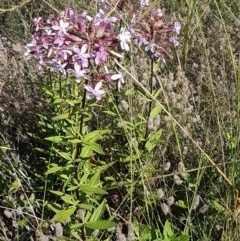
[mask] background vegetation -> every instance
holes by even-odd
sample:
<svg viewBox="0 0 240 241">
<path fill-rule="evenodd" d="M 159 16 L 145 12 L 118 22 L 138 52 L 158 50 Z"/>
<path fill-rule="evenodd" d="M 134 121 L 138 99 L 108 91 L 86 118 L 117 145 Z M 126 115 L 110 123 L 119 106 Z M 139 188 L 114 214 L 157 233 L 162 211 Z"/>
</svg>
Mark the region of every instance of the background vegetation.
<svg viewBox="0 0 240 241">
<path fill-rule="evenodd" d="M 125 89 L 118 95 L 118 100 L 114 99 L 115 92 L 96 106 L 92 103 L 87 111 L 85 122 L 90 131 L 101 130 L 90 146 L 91 154 L 86 156 L 86 161 L 81 167 L 81 188 L 96 188 L 83 191 L 81 202 L 77 203 L 74 183 L 69 182 L 73 170 L 65 153 L 70 154 L 74 152 L 73 145 L 69 145 L 73 138 L 55 141 L 46 138 L 63 135 L 63 130 L 70 128 L 72 124 L 59 116 L 61 110 L 71 109 L 66 106 L 68 83 L 61 86 L 49 76 L 38 73 L 34 65 L 26 62 L 23 57 L 23 46 L 28 42 L 34 29 L 33 18 L 37 16 L 47 17 L 69 7 L 80 12 L 86 10 L 91 13 L 96 13 L 97 1 L 92 1 L 87 4 L 83 1 L 68 0 L 29 0 L 25 1 L 1 0 L 0 7 L 0 135 L 0 240 L 159 240 L 234 241 L 240 239 L 239 218 L 240 207 L 238 193 L 240 186 L 239 148 L 240 80 L 240 2 L 236 0 L 181 0 L 177 1 L 169 0 L 155 1 L 151 3 L 163 9 L 170 21 L 179 20 L 182 25 L 180 44 L 173 57 L 163 64 L 161 62 L 153 80 L 156 91 L 151 99 L 148 95 L 150 70 L 149 58 L 143 53 L 135 52 L 126 68 L 135 78 L 127 76 Z M 135 0 L 125 2 L 126 12 L 134 9 Z M 148 145 L 142 148 L 144 128 L 148 129 L 147 135 Z M 148 104 L 152 103 L 150 118 L 146 119 Z M 69 213 L 61 213 L 64 217 L 56 216 L 61 210 Z M 84 141 L 91 144 L 91 138 Z M 112 229 L 110 221 L 116 224 Z M 74 105 L 78 103 L 78 99 L 74 99 Z M 60 87 L 62 95 L 58 96 Z"/>
</svg>

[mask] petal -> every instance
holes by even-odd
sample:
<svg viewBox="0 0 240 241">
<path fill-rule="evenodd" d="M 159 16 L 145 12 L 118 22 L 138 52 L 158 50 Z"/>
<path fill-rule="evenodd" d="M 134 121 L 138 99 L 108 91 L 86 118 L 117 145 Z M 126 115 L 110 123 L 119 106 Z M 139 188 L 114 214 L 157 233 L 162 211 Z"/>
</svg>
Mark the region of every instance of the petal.
<svg viewBox="0 0 240 241">
<path fill-rule="evenodd" d="M 83 46 L 82 44 L 81 51 L 80 51 L 83 55 L 85 53 L 88 47 L 87 43 L 86 45 L 85 43 Z"/>
<path fill-rule="evenodd" d="M 100 95 L 102 95 L 106 93 L 106 91 L 104 90 L 100 90 L 96 92 Z"/>
<path fill-rule="evenodd" d="M 99 91 L 102 85 L 102 81 L 99 81 L 96 85 L 94 89 L 95 91 Z"/>
<path fill-rule="evenodd" d="M 87 97 L 89 99 L 93 99 L 94 97 L 94 95 L 93 94 L 88 92 Z"/>
<path fill-rule="evenodd" d="M 113 80 L 116 80 L 122 78 L 122 75 L 120 74 L 115 74 L 111 76 L 112 81 Z"/>
<path fill-rule="evenodd" d="M 129 46 L 125 41 L 123 44 L 125 50 L 128 51 L 129 51 Z"/>
<path fill-rule="evenodd" d="M 102 96 L 101 95 L 97 95 L 96 98 L 99 102 L 102 98 Z"/>
<path fill-rule="evenodd" d="M 94 92 L 93 88 L 89 85 L 85 85 L 84 87 L 89 93 L 93 93 Z"/>
<path fill-rule="evenodd" d="M 76 62 L 74 65 L 74 69 L 76 73 L 78 73 L 80 69 L 80 67 Z"/>
</svg>

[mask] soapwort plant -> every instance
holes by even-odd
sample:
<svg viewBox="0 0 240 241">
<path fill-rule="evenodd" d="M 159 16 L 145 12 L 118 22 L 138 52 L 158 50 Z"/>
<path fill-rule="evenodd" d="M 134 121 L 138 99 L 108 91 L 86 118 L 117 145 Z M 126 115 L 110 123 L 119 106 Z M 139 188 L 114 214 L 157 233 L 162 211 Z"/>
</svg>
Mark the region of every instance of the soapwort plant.
<svg viewBox="0 0 240 241">
<path fill-rule="evenodd" d="M 150 63 L 149 92 L 153 94 L 154 90 L 152 81 L 160 59 L 164 63 L 171 54 L 173 48 L 178 46 L 178 37 L 181 26 L 179 22 L 171 23 L 167 21 L 163 12 L 159 9 L 152 9 L 147 16 L 143 14 L 145 8 L 149 5 L 149 1 L 141 1 L 141 10 L 136 12 L 130 19 L 124 19 L 120 11 L 114 15 L 114 11 L 110 11 L 109 6 L 100 1 L 98 13 L 94 16 L 90 16 L 87 12 L 77 13 L 71 9 L 67 9 L 45 20 L 40 17 L 34 18 L 35 30 L 30 42 L 26 48 L 25 57 L 29 59 L 33 57 L 37 62 L 38 71 L 42 72 L 49 77 L 48 86 L 43 88 L 47 98 L 48 114 L 39 114 L 40 122 L 44 136 L 43 147 L 38 149 L 45 157 L 46 170 L 45 195 L 42 205 L 42 216 L 53 215 L 52 221 L 61 222 L 67 227 L 72 237 L 84 240 L 92 235 L 93 230 L 108 229 L 115 226 L 116 214 L 111 208 L 113 203 L 120 198 L 120 194 L 114 193 L 113 186 L 117 184 L 121 175 L 116 175 L 116 167 L 127 173 L 129 159 L 131 168 L 134 160 L 125 152 L 125 164 L 120 162 L 123 158 L 121 152 L 115 148 L 133 141 L 119 137 L 126 131 L 136 132 L 138 137 L 135 153 L 137 158 L 146 150 L 150 152 L 157 144 L 161 136 L 161 130 L 154 133 L 149 133 L 147 121 L 150 116 L 153 118 L 160 113 L 160 108 L 152 108 L 152 102 L 148 99 L 147 116 L 141 127 L 122 123 L 123 133 L 116 131 L 115 125 L 119 120 L 119 113 L 118 106 L 124 103 L 122 97 L 131 95 L 137 86 L 133 84 L 127 70 L 129 65 L 134 57 L 132 50 L 142 51 L 148 56 Z M 49 197 L 55 194 L 55 198 Z M 155 94 L 160 94 L 156 90 Z M 132 174 L 131 179 L 135 178 Z"/>
</svg>

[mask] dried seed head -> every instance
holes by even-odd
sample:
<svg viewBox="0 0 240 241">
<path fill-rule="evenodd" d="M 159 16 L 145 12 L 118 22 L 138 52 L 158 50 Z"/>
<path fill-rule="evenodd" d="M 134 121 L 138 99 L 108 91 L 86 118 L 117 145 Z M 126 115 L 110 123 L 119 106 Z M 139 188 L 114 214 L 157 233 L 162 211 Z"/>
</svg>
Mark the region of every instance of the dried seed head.
<svg viewBox="0 0 240 241">
<path fill-rule="evenodd" d="M 119 110 L 123 112 L 128 110 L 129 109 L 129 105 L 128 105 L 127 101 L 123 100 L 121 100 L 118 106 Z"/>
<path fill-rule="evenodd" d="M 183 181 L 179 176 L 175 174 L 174 177 L 174 181 L 176 185 L 180 185 L 184 182 Z"/>
<path fill-rule="evenodd" d="M 195 195 L 192 202 L 192 209 L 195 210 L 196 210 L 200 203 L 200 196 L 199 195 Z"/>
<path fill-rule="evenodd" d="M 152 86 L 155 87 L 156 87 L 157 83 L 157 81 L 155 77 L 153 77 L 152 82 Z"/>
<path fill-rule="evenodd" d="M 154 119 L 153 124 L 154 122 L 154 126 L 158 129 L 160 125 L 160 115 L 157 115 Z"/>
<path fill-rule="evenodd" d="M 36 194 L 32 193 L 29 198 L 29 201 L 34 201 L 35 199 L 35 195 Z"/>
<path fill-rule="evenodd" d="M 8 209 L 6 209 L 4 210 L 4 214 L 8 219 L 9 217 L 9 219 L 13 217 L 13 213 Z"/>
<path fill-rule="evenodd" d="M 130 241 L 134 241 L 135 239 L 134 227 L 133 223 L 130 222 L 128 225 L 128 240 Z"/>
<path fill-rule="evenodd" d="M 150 194 L 150 193 L 146 185 L 145 184 L 143 186 L 144 192 L 148 197 Z"/>
<path fill-rule="evenodd" d="M 55 236 L 58 237 L 62 237 L 63 235 L 63 228 L 61 223 L 59 222 L 54 225 L 55 227 Z"/>
<path fill-rule="evenodd" d="M 40 236 L 39 241 L 49 241 L 49 238 L 45 235 L 44 234 Z"/>
<path fill-rule="evenodd" d="M 117 236 L 117 241 L 126 241 L 127 239 L 125 235 L 125 234 L 122 233 L 122 228 L 119 224 L 116 228 Z"/>
<path fill-rule="evenodd" d="M 118 128 L 123 128 L 123 124 L 120 122 L 118 122 L 117 125 Z"/>
<path fill-rule="evenodd" d="M 147 82 L 149 79 L 148 73 L 144 72 L 142 76 L 144 82 Z"/>
<path fill-rule="evenodd" d="M 179 162 L 178 164 L 178 168 L 177 169 L 180 174 L 183 178 L 186 176 L 186 169 L 183 162 Z"/>
<path fill-rule="evenodd" d="M 163 167 L 164 171 L 169 171 L 170 167 L 171 167 L 171 163 L 170 162 L 166 162 Z"/>
<path fill-rule="evenodd" d="M 18 215 L 22 215 L 23 213 L 23 208 L 20 206 L 18 206 L 17 209 L 17 213 Z"/>
<path fill-rule="evenodd" d="M 164 196 L 165 194 L 162 188 L 160 188 L 156 190 L 157 192 L 158 199 L 161 200 Z"/>
<path fill-rule="evenodd" d="M 20 196 L 20 200 L 22 200 L 22 202 L 25 198 L 25 197 L 22 193 Z"/>
<path fill-rule="evenodd" d="M 168 196 L 167 203 L 169 206 L 169 207 L 173 204 L 175 200 L 173 196 L 170 196 L 169 198 Z"/>
<path fill-rule="evenodd" d="M 170 208 L 169 207 L 166 203 L 162 203 L 161 205 L 161 209 L 165 216 L 170 212 Z"/>
<path fill-rule="evenodd" d="M 208 205 L 204 204 L 199 210 L 200 213 L 202 214 L 206 213 L 208 209 Z"/>
<path fill-rule="evenodd" d="M 136 137 L 132 137 L 131 140 L 131 142 L 132 146 L 136 148 L 138 146 L 138 142 Z"/>
<path fill-rule="evenodd" d="M 98 233 L 99 235 L 99 230 L 97 229 L 95 229 L 92 233 L 91 235 L 94 237 L 97 237 Z"/>
<path fill-rule="evenodd" d="M 118 240 L 119 241 L 126 241 L 127 240 L 125 234 L 121 233 L 120 235 L 119 233 Z"/>
<path fill-rule="evenodd" d="M 187 155 L 188 151 L 188 146 L 184 146 L 183 149 L 183 155 Z"/>
<path fill-rule="evenodd" d="M 78 209 L 77 212 L 77 216 L 82 220 L 84 220 L 85 212 L 87 212 L 83 209 Z"/>
<path fill-rule="evenodd" d="M 148 118 L 148 120 L 147 125 L 149 130 L 153 130 L 154 128 L 154 123 L 152 118 Z"/>
</svg>

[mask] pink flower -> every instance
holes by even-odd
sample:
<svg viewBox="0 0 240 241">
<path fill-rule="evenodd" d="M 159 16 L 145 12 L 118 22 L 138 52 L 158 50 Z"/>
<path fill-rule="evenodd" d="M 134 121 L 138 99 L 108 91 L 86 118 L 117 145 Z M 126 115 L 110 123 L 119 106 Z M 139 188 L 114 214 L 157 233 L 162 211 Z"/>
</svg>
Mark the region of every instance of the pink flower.
<svg viewBox="0 0 240 241">
<path fill-rule="evenodd" d="M 131 33 L 130 32 L 125 30 L 125 28 L 121 28 L 120 32 L 118 36 L 120 41 L 121 48 L 127 51 L 129 51 L 129 44 L 127 43 L 130 43 L 131 35 Z"/>
<path fill-rule="evenodd" d="M 175 22 L 174 25 L 174 30 L 177 35 L 180 33 L 181 27 L 181 26 L 180 22 Z"/>
<path fill-rule="evenodd" d="M 107 61 L 107 56 L 109 55 L 108 53 L 102 45 L 98 48 L 100 49 L 96 52 L 95 61 L 95 62 L 97 65 L 106 63 Z"/>
<path fill-rule="evenodd" d="M 89 57 L 90 59 L 90 54 L 86 53 L 87 49 L 88 49 L 88 45 L 87 44 L 83 44 L 81 48 L 81 50 L 78 46 L 74 46 L 73 49 L 73 50 L 75 53 L 73 56 L 73 60 L 77 62 L 78 62 L 79 65 L 83 68 L 87 68 L 89 63 L 88 62 Z"/>
<path fill-rule="evenodd" d="M 95 86 L 93 90 L 92 86 L 88 85 L 85 85 L 84 89 L 85 88 L 87 90 L 88 96 L 87 95 L 88 99 L 91 99 L 96 98 L 99 102 L 102 98 L 102 95 L 106 93 L 106 91 L 101 89 L 102 85 L 102 81 L 98 82 Z"/>
<path fill-rule="evenodd" d="M 35 31 L 38 31 L 42 22 L 42 18 L 40 17 L 35 17 L 37 18 L 33 18 L 35 19 L 33 20 L 36 27 Z"/>
<path fill-rule="evenodd" d="M 140 3 L 141 7 L 148 6 L 149 6 L 150 2 L 149 4 L 149 0 L 140 0 Z"/>
<path fill-rule="evenodd" d="M 67 63 L 63 63 L 59 60 L 53 59 L 51 65 L 51 71 L 55 72 L 59 72 L 63 74 L 65 77 L 66 75 L 66 71 L 65 66 L 66 68 Z"/>
<path fill-rule="evenodd" d="M 111 77 L 112 80 L 118 80 L 118 90 L 120 90 L 122 86 L 123 83 L 124 85 L 124 81 L 122 73 L 117 73 L 119 74 L 113 74 Z"/>
<path fill-rule="evenodd" d="M 80 64 L 75 63 L 74 66 L 74 70 L 70 69 L 66 70 L 69 72 L 67 73 L 72 73 L 74 74 L 76 78 L 76 82 L 79 83 L 80 83 L 82 79 L 88 79 L 88 75 L 87 74 L 89 73 L 89 69 L 84 69 L 82 70 L 80 66 L 78 65 Z"/>
<path fill-rule="evenodd" d="M 59 23 L 59 25 L 55 25 L 51 27 L 53 28 L 51 29 L 58 30 L 60 34 L 66 34 L 67 32 L 67 28 L 69 27 L 69 23 L 67 22 L 62 21 L 64 20 L 60 20 Z"/>
<path fill-rule="evenodd" d="M 54 44 L 57 44 L 60 48 L 64 43 L 64 36 L 61 34 L 56 34 L 55 37 Z"/>
</svg>

